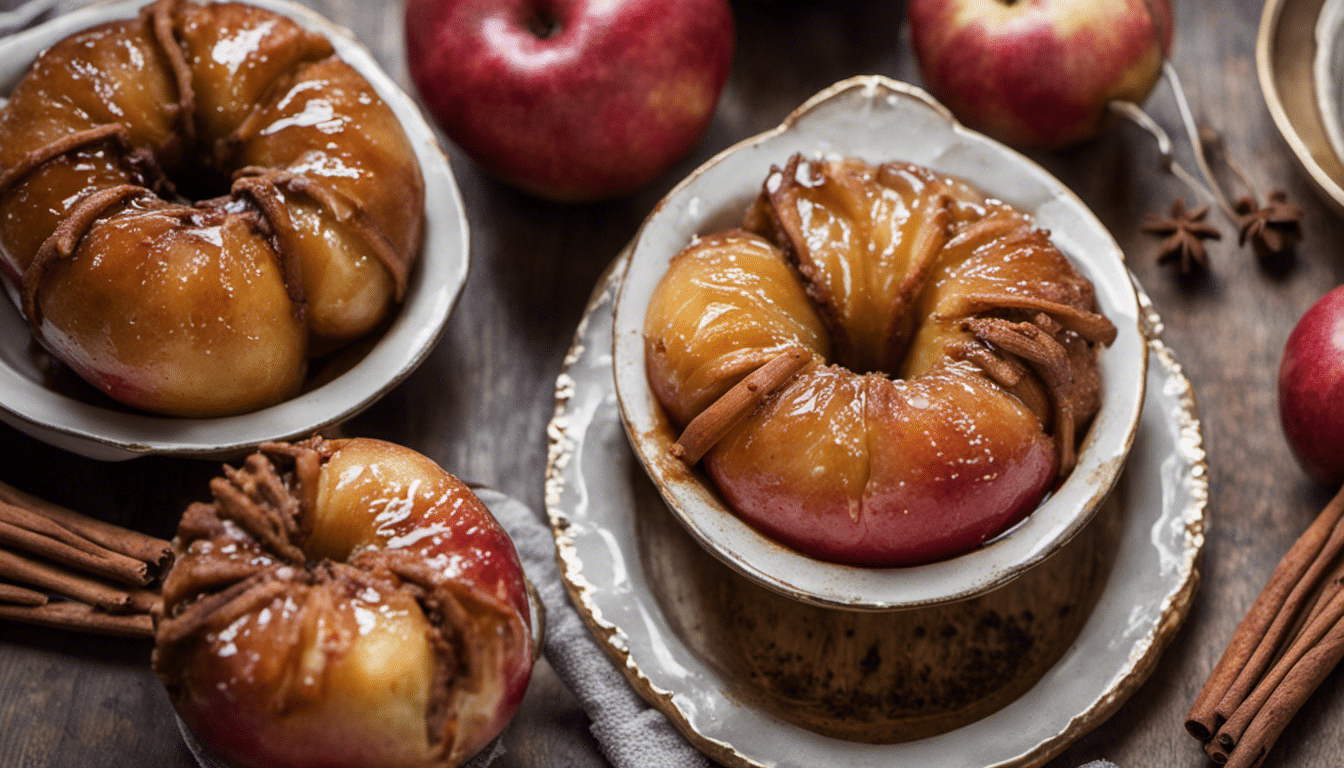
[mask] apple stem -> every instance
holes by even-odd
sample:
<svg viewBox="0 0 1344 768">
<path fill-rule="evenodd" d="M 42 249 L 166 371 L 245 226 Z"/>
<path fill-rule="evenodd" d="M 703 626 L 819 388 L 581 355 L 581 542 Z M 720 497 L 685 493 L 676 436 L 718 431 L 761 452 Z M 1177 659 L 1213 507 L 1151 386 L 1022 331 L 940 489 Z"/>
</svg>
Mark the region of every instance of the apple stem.
<svg viewBox="0 0 1344 768">
<path fill-rule="evenodd" d="M 1175 160 L 1172 141 L 1164 129 L 1136 104 L 1126 101 L 1112 101 L 1108 106 L 1111 112 L 1130 121 L 1148 133 L 1156 140 L 1164 167 L 1198 195 L 1217 205 L 1234 225 L 1239 220 L 1232 205 L 1210 170 L 1205 153 L 1204 144 L 1176 72 L 1170 61 L 1165 61 L 1163 67 L 1177 105 L 1183 127 L 1187 134 L 1192 146 L 1198 170 L 1208 183 L 1203 183 Z"/>
<path fill-rule="evenodd" d="M 1209 183 L 1216 196 L 1217 203 L 1230 220 L 1237 222 L 1237 216 L 1232 206 L 1211 171 L 1208 165 L 1203 142 L 1176 70 L 1169 60 L 1164 60 L 1163 71 L 1171 86 L 1182 122 L 1193 149 L 1196 162 L 1200 172 Z"/>
<path fill-rule="evenodd" d="M 1206 151 L 1213 151 L 1236 177 L 1251 196 L 1258 200 L 1259 196 L 1256 187 L 1243 167 L 1228 153 L 1225 141 L 1222 133 L 1211 127 L 1205 126 L 1200 128 L 1200 137 L 1202 145 Z"/>
<path fill-rule="evenodd" d="M 1113 113 L 1130 121 L 1148 133 L 1156 140 L 1164 169 L 1177 177 L 1198 195 L 1212 202 L 1219 202 L 1219 197 L 1197 178 L 1175 160 L 1172 141 L 1166 132 L 1145 112 L 1136 104 L 1126 101 L 1112 101 L 1108 106 Z"/>
</svg>

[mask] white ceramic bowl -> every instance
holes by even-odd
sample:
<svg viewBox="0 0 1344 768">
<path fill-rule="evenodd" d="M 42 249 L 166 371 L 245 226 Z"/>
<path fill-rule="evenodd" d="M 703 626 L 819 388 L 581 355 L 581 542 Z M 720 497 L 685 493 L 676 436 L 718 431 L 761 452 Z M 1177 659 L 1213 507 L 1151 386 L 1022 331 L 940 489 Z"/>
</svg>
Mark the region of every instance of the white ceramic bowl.
<svg viewBox="0 0 1344 768">
<path fill-rule="evenodd" d="M 148 454 L 212 457 L 236 453 L 266 441 L 302 436 L 352 417 L 406 377 L 425 358 L 438 339 L 466 277 L 468 262 L 468 228 L 463 204 L 448 162 L 416 104 L 384 73 L 370 52 L 343 28 L 304 7 L 285 0 L 250 0 L 253 4 L 283 14 L 329 38 L 339 56 L 361 73 L 393 110 L 408 135 L 424 175 L 426 194 L 425 233 L 420 255 L 412 271 L 404 302 L 383 334 L 354 365 L 330 381 L 278 405 L 243 415 L 204 419 L 187 419 L 128 412 L 86 402 L 52 388 L 36 364 L 26 323 L 9 301 L 0 298 L 0 420 L 55 446 L 96 459 L 117 460 Z M 148 0 L 124 0 L 84 8 L 0 41 L 0 93 L 9 93 L 41 50 L 77 31 L 108 20 L 133 17 Z"/>
<path fill-rule="evenodd" d="M 919 89 L 875 75 L 844 80 L 809 100 L 776 129 L 743 142 L 714 157 L 677 186 L 658 205 L 637 234 L 614 317 L 614 375 L 625 428 L 636 453 L 674 513 L 700 543 L 739 572 L 769 588 L 809 603 L 855 609 L 886 610 L 935 604 L 965 598 L 1001 585 L 1057 550 L 1090 520 L 1117 480 L 1136 431 L 1143 400 L 1147 356 L 1136 294 L 1119 248 L 1104 227 L 1077 197 L 1038 165 L 1005 146 L 959 125 L 943 107 Z M 772 165 L 781 165 L 795 151 L 808 156 L 858 157 L 873 163 L 905 159 L 959 177 L 1030 215 L 1094 284 L 1101 310 L 1118 327 L 1118 339 L 1100 354 L 1103 403 L 1080 448 L 1078 464 L 1062 485 L 1020 524 L 969 553 L 935 563 L 906 568 L 861 568 L 815 560 L 770 540 L 728 510 L 702 474 L 688 475 L 669 451 L 674 433 L 646 381 L 643 326 L 648 303 L 671 258 L 696 236 L 738 224 Z"/>
</svg>

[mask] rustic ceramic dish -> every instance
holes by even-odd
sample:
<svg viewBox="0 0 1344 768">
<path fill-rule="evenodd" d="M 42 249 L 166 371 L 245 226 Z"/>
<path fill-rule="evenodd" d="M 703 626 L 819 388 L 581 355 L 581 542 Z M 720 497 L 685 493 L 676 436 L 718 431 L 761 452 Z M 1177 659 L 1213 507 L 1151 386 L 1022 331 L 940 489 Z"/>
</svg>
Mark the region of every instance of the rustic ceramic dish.
<svg viewBox="0 0 1344 768">
<path fill-rule="evenodd" d="M 1262 93 L 1275 125 L 1317 191 L 1339 213 L 1344 213 L 1344 164 L 1332 145 L 1322 113 L 1316 85 L 1316 67 L 1321 56 L 1318 52 L 1317 29 L 1321 26 L 1325 0 L 1267 0 L 1262 11 L 1256 44 L 1256 67 Z M 1335 90 L 1336 103 L 1340 94 Z"/>
<path fill-rule="evenodd" d="M 1054 557 L 1000 589 L 957 603 L 893 612 L 861 612 L 813 606 L 767 590 L 710 556 L 672 516 L 630 448 L 614 398 L 611 355 L 612 309 L 625 262 L 622 258 L 599 284 L 556 384 L 557 409 L 550 424 L 546 501 L 566 588 L 595 638 L 642 697 L 659 710 L 697 747 L 725 766 L 788 768 L 839 765 L 861 768 L 1019 768 L 1042 765 L 1114 713 L 1146 679 L 1187 614 L 1197 583 L 1209 481 L 1192 388 L 1172 353 L 1159 339 L 1160 325 L 1144 298 L 1148 391 L 1132 453 L 1111 497 L 1094 520 Z"/>
<path fill-rule="evenodd" d="M 742 574 L 787 596 L 824 606 L 878 610 L 915 607 L 963 599 L 1006 583 L 1058 550 L 1084 526 L 1101 505 L 1119 476 L 1136 430 L 1144 396 L 1146 357 L 1135 292 L 1118 247 L 1105 228 L 1069 190 L 1034 162 L 996 142 L 959 125 L 943 107 L 917 88 L 873 75 L 840 82 L 807 102 L 780 127 L 719 154 L 672 190 L 656 208 L 637 235 L 615 311 L 614 358 L 615 385 L 626 430 L 637 454 L 674 513 L 701 544 Z M 688 471 L 668 450 L 676 438 L 645 377 L 643 323 L 650 296 L 672 257 L 695 237 L 737 224 L 773 165 L 783 163 L 794 151 L 809 156 L 851 156 L 874 162 L 906 159 L 967 180 L 991 196 L 1006 201 L 1031 216 L 1094 284 L 1101 309 L 1119 329 L 1116 341 L 1101 352 L 1102 407 L 1081 444 L 1078 464 L 1062 485 L 1020 524 L 974 551 L 943 561 L 908 568 L 858 568 L 815 560 L 775 543 L 728 511 L 701 473 Z"/>
<path fill-rule="evenodd" d="M 378 338 L 361 344 L 331 364 L 335 372 L 310 374 L 311 388 L 287 402 L 245 415 L 207 419 L 183 419 L 132 412 L 53 384 L 42 367 L 43 355 L 36 354 L 25 321 L 8 300 L 0 300 L 0 420 L 55 446 L 97 459 L 120 460 L 147 454 L 218 456 L 237 453 L 265 441 L 300 437 L 352 417 L 409 375 L 436 343 L 466 277 L 469 239 L 466 216 L 454 178 L 433 132 L 416 105 L 381 69 L 371 53 L 342 28 L 302 6 L 283 0 L 251 0 L 253 4 L 284 14 L 330 38 L 338 54 L 365 77 L 391 107 L 408 134 L 424 175 L 426 200 L 424 245 L 412 273 L 403 305 Z M 40 51 L 76 31 L 109 20 L 132 17 L 148 0 L 127 0 L 86 7 L 0 41 L 0 93 L 8 93 Z"/>
</svg>

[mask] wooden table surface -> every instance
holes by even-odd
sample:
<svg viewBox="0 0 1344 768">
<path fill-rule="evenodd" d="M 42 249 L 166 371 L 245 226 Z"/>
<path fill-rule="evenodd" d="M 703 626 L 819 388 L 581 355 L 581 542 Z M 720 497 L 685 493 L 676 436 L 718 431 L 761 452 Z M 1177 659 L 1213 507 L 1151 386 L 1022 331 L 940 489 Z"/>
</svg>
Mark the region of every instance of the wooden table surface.
<svg viewBox="0 0 1344 768">
<path fill-rule="evenodd" d="M 1280 187 L 1305 209 L 1305 240 L 1286 269 L 1265 270 L 1237 241 L 1232 225 L 1212 213 L 1225 237 L 1210 244 L 1212 270 L 1203 280 L 1179 281 L 1171 266 L 1154 263 L 1156 240 L 1138 227 L 1145 214 L 1162 213 L 1176 196 L 1191 196 L 1163 171 L 1153 141 L 1130 126 L 1115 126 L 1098 140 L 1078 149 L 1035 157 L 1082 197 L 1111 230 L 1166 323 L 1165 340 L 1175 350 L 1197 392 L 1212 481 L 1202 582 L 1189 617 L 1145 685 L 1110 719 L 1050 764 L 1070 768 L 1102 756 L 1129 767 L 1206 764 L 1203 754 L 1180 726 L 1185 712 L 1237 622 L 1284 551 L 1326 502 L 1330 491 L 1309 481 L 1293 461 L 1278 425 L 1275 383 L 1283 343 L 1299 316 L 1320 296 L 1344 279 L 1340 220 L 1314 193 L 1271 123 L 1255 77 L 1254 46 L 1261 0 L 1179 3 L 1174 62 L 1199 120 L 1223 131 L 1228 147 L 1262 191 Z M 878 73 L 918 82 L 900 3 L 889 0 L 738 0 L 738 47 L 732 75 L 709 132 L 690 158 L 635 196 L 590 206 L 555 205 L 524 196 L 489 179 L 455 148 L 447 149 L 465 199 L 472 232 L 470 277 L 446 332 L 430 358 L 405 383 L 346 426 L 346 433 L 396 440 L 430 455 L 451 471 L 540 506 L 554 380 L 593 283 L 664 191 L 703 160 L 737 140 L 773 126 L 812 93 L 853 74 Z M 151 644 L 0 624 L 0 767 L 191 766 L 193 761 L 178 738 L 167 699 L 148 667 Z M 216 463 L 150 458 L 109 465 L 73 456 L 0 425 L 0 480 L 76 508 L 168 537 L 185 502 L 203 497 Z M 543 661 L 519 717 L 511 725 L 501 766 L 601 766 L 584 714 Z M 1310 768 L 1344 763 L 1344 677 L 1332 675 L 1287 730 L 1265 765 Z M 403 83 L 407 83 L 400 43 L 400 3 L 310 0 L 309 4 L 353 28 Z M 1147 108 L 1174 135 L 1180 126 L 1168 88 L 1159 85 Z M 1188 147 L 1177 155 L 1191 166 Z"/>
</svg>

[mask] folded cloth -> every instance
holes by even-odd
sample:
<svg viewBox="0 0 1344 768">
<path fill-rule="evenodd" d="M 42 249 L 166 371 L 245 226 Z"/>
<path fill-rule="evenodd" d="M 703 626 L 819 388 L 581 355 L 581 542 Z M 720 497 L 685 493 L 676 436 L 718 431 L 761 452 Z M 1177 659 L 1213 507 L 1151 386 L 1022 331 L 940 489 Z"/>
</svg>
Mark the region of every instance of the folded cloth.
<svg viewBox="0 0 1344 768">
<path fill-rule="evenodd" d="M 696 768 L 709 766 L 709 760 L 686 741 L 662 713 L 648 705 L 635 693 L 614 663 L 605 655 L 587 629 L 562 585 L 551 530 L 540 514 L 516 500 L 487 488 L 476 491 L 513 539 L 529 579 L 533 582 L 546 612 L 543 652 L 551 666 L 575 695 L 591 720 L 590 728 L 606 758 L 617 768 Z"/>
</svg>

